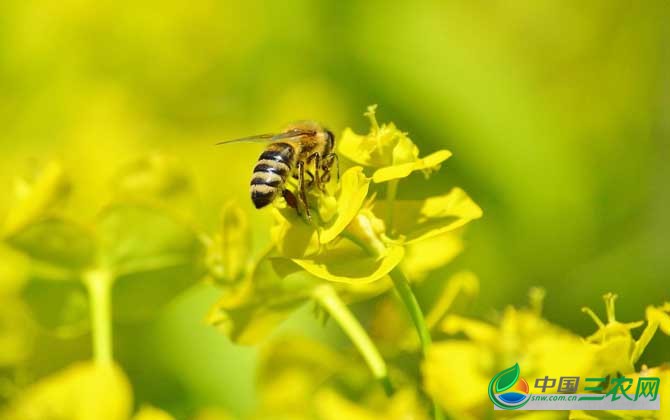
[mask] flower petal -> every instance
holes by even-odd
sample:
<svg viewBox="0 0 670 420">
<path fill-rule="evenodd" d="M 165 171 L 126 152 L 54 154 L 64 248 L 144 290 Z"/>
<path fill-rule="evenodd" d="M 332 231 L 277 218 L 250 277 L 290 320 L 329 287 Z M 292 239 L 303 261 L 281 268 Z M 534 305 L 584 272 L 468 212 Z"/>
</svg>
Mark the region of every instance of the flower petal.
<svg viewBox="0 0 670 420">
<path fill-rule="evenodd" d="M 338 143 L 338 153 L 354 162 L 364 166 L 377 168 L 412 162 L 416 161 L 419 153 L 418 149 L 407 135 L 401 131 L 392 123 L 379 125 L 375 117 L 376 105 L 369 107 L 365 115 L 370 119 L 371 125 L 370 132 L 366 135 L 358 135 L 348 128 L 343 133 Z"/>
<path fill-rule="evenodd" d="M 369 256 L 358 248 L 350 247 L 335 250 L 318 256 L 313 259 L 294 259 L 293 261 L 305 270 L 316 277 L 330 281 L 354 284 L 363 284 L 373 282 L 387 275 L 401 261 L 404 254 L 404 248 L 398 245 L 391 245 L 385 256 L 377 257 Z"/>
<path fill-rule="evenodd" d="M 431 237 L 421 241 L 415 241 L 406 246 L 406 253 L 402 263 L 403 272 L 413 281 L 421 281 L 432 271 L 444 266 L 454 259 L 463 250 L 463 242 L 460 236 L 453 232 L 449 232 Z M 441 252 L 434 252 L 437 248 Z"/>
<path fill-rule="evenodd" d="M 422 367 L 425 388 L 428 394 L 433 398 L 449 413 L 451 418 L 477 418 L 484 417 L 484 410 L 491 410 L 486 404 L 490 404 L 485 392 L 472 392 L 473 389 L 485 390 L 491 378 L 490 373 L 490 368 L 495 362 L 489 346 L 462 340 L 451 340 L 446 342 L 435 343 L 429 350 Z M 456 382 L 453 378 L 459 378 Z"/>
<path fill-rule="evenodd" d="M 394 203 L 394 229 L 399 235 L 404 236 L 406 243 L 427 239 L 456 229 L 482 216 L 482 209 L 460 188 L 453 188 L 450 192 L 444 195 L 431 197 L 417 201 L 407 201 L 399 200 Z M 386 214 L 386 202 L 380 201 L 375 204 L 374 212 L 383 219 Z"/>
<path fill-rule="evenodd" d="M 275 207 L 273 211 L 275 222 L 271 229 L 270 233 L 273 241 L 279 253 L 286 257 L 303 257 L 315 254 L 320 249 L 317 231 L 314 227 L 308 224 L 291 208 L 280 209 Z"/>
<path fill-rule="evenodd" d="M 447 150 L 440 150 L 425 157 L 412 162 L 383 167 L 375 171 L 372 178 L 375 183 L 386 182 L 395 179 L 405 178 L 415 171 L 421 170 L 427 172 L 438 170 L 441 163 L 448 159 L 453 154 Z"/>
<path fill-rule="evenodd" d="M 324 228 L 320 230 L 319 240 L 323 244 L 331 242 L 334 239 L 346 228 L 356 215 L 363 204 L 368 192 L 370 181 L 363 173 L 363 168 L 358 166 L 348 169 L 343 175 L 340 182 L 340 192 L 337 201 L 337 210 L 335 218 Z"/>
</svg>

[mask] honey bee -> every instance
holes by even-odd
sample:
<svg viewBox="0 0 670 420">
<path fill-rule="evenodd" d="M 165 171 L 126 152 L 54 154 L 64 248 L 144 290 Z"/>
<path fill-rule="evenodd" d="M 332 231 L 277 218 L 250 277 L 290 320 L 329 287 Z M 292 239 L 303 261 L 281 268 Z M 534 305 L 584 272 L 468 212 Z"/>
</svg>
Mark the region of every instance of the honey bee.
<svg viewBox="0 0 670 420">
<path fill-rule="evenodd" d="M 259 158 L 254 168 L 250 186 L 251 200 L 257 209 L 263 208 L 280 196 L 284 197 L 288 205 L 294 208 L 300 214 L 298 201 L 302 204 L 307 220 L 311 219 L 306 193 L 307 189 L 315 186 L 321 191 L 325 193 L 325 186 L 331 178 L 331 169 L 335 166 L 339 178 L 338 156 L 334 153 L 335 139 L 333 133 L 314 121 L 300 121 L 289 125 L 285 130 L 279 133 L 269 133 L 220 142 L 216 145 L 244 142 L 269 143 Z M 287 187 L 287 179 L 290 177 L 296 178 L 298 185 L 298 199 Z"/>
</svg>

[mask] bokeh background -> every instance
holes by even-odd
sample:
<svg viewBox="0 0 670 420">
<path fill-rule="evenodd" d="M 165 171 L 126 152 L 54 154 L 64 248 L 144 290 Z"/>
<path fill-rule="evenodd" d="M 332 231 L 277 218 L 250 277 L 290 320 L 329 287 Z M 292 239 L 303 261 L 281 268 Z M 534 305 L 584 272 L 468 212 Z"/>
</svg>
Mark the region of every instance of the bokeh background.
<svg viewBox="0 0 670 420">
<path fill-rule="evenodd" d="M 586 336 L 595 326 L 579 309 L 585 305 L 601 309 L 601 294 L 610 291 L 620 294 L 616 312 L 621 320 L 640 320 L 646 305 L 670 301 L 670 164 L 670 9 L 666 1 L 468 1 L 368 2 L 106 1 L 65 0 L 60 2 L 5 0 L 0 7 L 0 217 L 11 207 L 15 178 L 55 158 L 62 161 L 74 184 L 69 210 L 83 221 L 90 220 L 110 197 L 110 186 L 121 167 L 143 155 L 157 153 L 175 160 L 190 178 L 189 215 L 200 230 L 216 231 L 222 205 L 234 199 L 252 216 L 256 249 L 267 243 L 268 214 L 254 211 L 247 193 L 248 178 L 260 148 L 251 144 L 214 148 L 217 140 L 276 130 L 293 119 L 319 119 L 337 133 L 347 126 L 366 133 L 365 107 L 377 103 L 379 121 L 394 121 L 427 153 L 444 147 L 455 153 L 428 185 L 436 192 L 458 184 L 484 209 L 485 217 L 468 227 L 465 253 L 446 269 L 431 275 L 439 278 L 464 267 L 478 274 L 482 288 L 473 312 L 483 317 L 510 304 L 524 304 L 531 285 L 546 288 L 545 318 Z M 219 293 L 209 286 L 196 286 L 181 296 L 150 323 L 116 325 L 115 353 L 133 383 L 136 401 L 151 403 L 182 417 L 206 406 L 222 407 L 234 414 L 248 414 L 257 400 L 254 384 L 257 349 L 235 346 L 202 320 Z M 40 342 L 25 372 L 37 378 L 90 355 L 89 337 L 73 340 Z M 321 327 L 307 308 L 294 315 L 281 329 L 333 341 L 344 340 L 335 326 Z M 669 358 L 670 338 L 658 336 L 644 357 L 653 366 Z M 410 197 L 426 184 L 418 180 L 401 185 L 400 197 Z M 422 302 L 430 302 L 434 294 L 429 281 L 418 291 Z"/>
</svg>

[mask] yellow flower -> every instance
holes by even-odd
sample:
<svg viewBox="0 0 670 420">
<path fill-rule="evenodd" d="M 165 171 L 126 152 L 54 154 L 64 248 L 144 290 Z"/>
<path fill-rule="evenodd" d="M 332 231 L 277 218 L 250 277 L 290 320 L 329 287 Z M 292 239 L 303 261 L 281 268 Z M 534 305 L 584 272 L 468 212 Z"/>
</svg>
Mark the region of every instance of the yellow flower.
<svg viewBox="0 0 670 420">
<path fill-rule="evenodd" d="M 365 114 L 369 118 L 371 125 L 370 132 L 366 135 L 358 135 L 348 128 L 344 131 L 339 141 L 338 151 L 341 155 L 358 164 L 376 169 L 372 176 L 372 180 L 376 183 L 384 182 L 409 176 L 412 172 L 421 170 L 426 174 L 439 169 L 440 164 L 451 156 L 451 151 L 441 150 L 423 158 L 419 158 L 419 149 L 405 133 L 401 131 L 392 123 L 379 125 L 375 116 L 377 105 L 371 105 Z"/>
<path fill-rule="evenodd" d="M 36 383 L 24 391 L 2 413 L 1 417 L 16 420 L 41 420 L 51 418 L 75 420 L 127 420 L 130 416 L 132 405 L 132 391 L 126 375 L 115 365 L 97 365 L 90 363 L 77 363 Z"/>
<path fill-rule="evenodd" d="M 264 419 L 312 419 L 317 418 L 323 420 L 335 419 L 368 420 L 397 419 L 427 420 L 427 408 L 414 391 L 408 388 L 400 389 L 391 397 L 386 397 L 379 388 L 366 386 L 369 382 L 367 375 L 362 375 L 361 363 L 355 358 L 343 356 L 319 343 L 305 338 L 292 336 L 279 338 L 263 348 L 261 352 L 258 377 L 260 396 L 260 407 L 253 418 Z M 353 400 L 348 398 L 355 396 Z"/>
<path fill-rule="evenodd" d="M 174 418 L 166 412 L 157 408 L 150 406 L 143 406 L 135 415 L 131 420 L 174 420 Z"/>
<path fill-rule="evenodd" d="M 663 404 L 660 411 L 645 411 L 641 410 L 619 411 L 604 410 L 602 411 L 571 411 L 569 417 L 572 420 L 619 419 L 637 419 L 641 420 L 645 419 L 670 420 L 670 412 L 664 409 Z M 633 380 L 632 384 L 637 384 L 640 377 L 655 377 L 660 378 L 661 384 L 657 398 L 661 400 L 661 405 L 670 398 L 670 387 L 662 385 L 670 382 L 670 366 L 666 364 L 657 367 L 649 368 L 644 364 L 639 373 L 630 374 L 624 376 Z"/>
<path fill-rule="evenodd" d="M 345 418 L 352 420 L 428 420 L 428 410 L 420 402 L 415 391 L 408 389 L 397 391 L 389 401 L 380 401 L 376 404 L 365 405 L 351 401 L 332 390 L 326 389 L 317 393 L 314 398 L 317 412 L 321 420 L 337 420 Z"/>
<path fill-rule="evenodd" d="M 535 290 L 531 297 L 531 308 L 519 309 L 507 307 L 497 324 L 493 324 L 449 314 L 441 324 L 442 331 L 450 335 L 463 334 L 467 339 L 451 339 L 433 344 L 422 367 L 426 389 L 453 418 L 480 418 L 491 410 L 491 404 L 486 392 L 487 385 L 493 376 L 505 367 L 518 363 L 524 378 L 532 384 L 536 378 L 547 375 L 555 377 L 566 374 L 583 375 L 589 373 L 596 353 L 579 337 L 543 319 L 540 314 L 542 293 Z M 458 383 L 464 380 L 471 381 L 471 386 L 462 386 Z"/>
<path fill-rule="evenodd" d="M 331 194 L 324 194 L 314 188 L 308 193 L 312 219 L 309 223 L 282 199 L 274 200 L 274 222 L 270 230 L 273 248 L 241 272 L 247 244 L 229 243 L 227 254 L 236 256 L 240 261 L 227 263 L 243 281 L 228 291 L 211 311 L 209 320 L 238 342 L 253 343 L 263 337 L 294 309 L 310 297 L 310 293 L 322 282 L 331 283 L 346 302 L 369 298 L 391 288 L 389 273 L 402 263 L 408 251 L 409 257 L 404 265 L 417 280 L 446 263 L 460 251 L 461 244 L 455 231 L 482 215 L 481 209 L 458 187 L 445 194 L 417 200 L 378 200 L 371 183 L 375 179 L 365 175 L 363 166 L 353 166 L 344 171 L 338 183 L 330 186 Z M 346 129 L 339 144 L 339 153 L 344 156 L 358 156 L 358 163 L 394 173 L 396 178 L 408 176 L 415 169 L 436 169 L 439 162 L 434 159 L 418 159 L 418 149 L 405 134 L 399 131 L 393 124 L 378 126 L 372 106 L 368 113 L 372 126 L 370 135 L 357 137 Z M 392 230 L 387 226 L 386 217 L 391 212 L 395 214 Z M 243 223 L 231 224 L 230 228 L 239 230 Z M 222 264 L 218 269 L 221 278 L 225 269 Z M 214 241 L 215 249 L 220 250 L 218 242 Z M 241 214 L 235 220 L 244 220 Z"/>
<path fill-rule="evenodd" d="M 659 327 L 665 334 L 669 334 L 670 318 L 668 314 L 670 307 L 668 303 L 660 307 L 649 306 L 646 311 L 647 325 L 636 341 L 631 331 L 640 327 L 646 322 L 642 321 L 623 323 L 616 320 L 615 303 L 617 295 L 609 293 L 603 296 L 605 302 L 607 318 L 607 323 L 603 323 L 591 309 L 583 307 L 583 312 L 587 313 L 594 321 L 598 327 L 597 331 L 586 339 L 597 352 L 597 368 L 599 374 L 604 375 L 621 373 L 622 374 L 630 373 L 635 371 L 634 366 Z"/>
</svg>

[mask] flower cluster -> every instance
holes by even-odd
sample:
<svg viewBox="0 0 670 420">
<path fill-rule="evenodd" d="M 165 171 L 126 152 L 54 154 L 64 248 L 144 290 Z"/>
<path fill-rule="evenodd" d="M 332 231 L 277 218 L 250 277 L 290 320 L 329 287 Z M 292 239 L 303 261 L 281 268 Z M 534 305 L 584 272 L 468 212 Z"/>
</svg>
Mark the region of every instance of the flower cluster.
<svg viewBox="0 0 670 420">
<path fill-rule="evenodd" d="M 277 200 L 273 209 L 274 223 L 270 230 L 272 243 L 268 250 L 244 269 L 236 262 L 226 270 L 224 262 L 235 254 L 242 261 L 249 261 L 247 244 L 229 239 L 249 237 L 246 224 L 239 221 L 244 215 L 232 207 L 226 209 L 221 233 L 212 238 L 214 271 L 224 275 L 212 275 L 227 287 L 224 295 L 211 311 L 209 321 L 239 343 L 252 344 L 262 339 L 296 308 L 309 300 L 313 300 L 344 329 L 361 353 L 376 378 L 381 381 L 389 396 L 393 391 L 387 366 L 369 337 L 349 311 L 346 304 L 376 296 L 395 286 L 414 322 L 424 354 L 431 343 L 421 309 L 413 295 L 406 276 L 419 281 L 429 272 L 444 265 L 462 250 L 459 228 L 482 216 L 482 211 L 462 189 L 455 188 L 445 194 L 409 200 L 398 199 L 398 182 L 416 172 L 429 176 L 452 154 L 445 149 L 421 158 L 417 147 L 406 134 L 392 124 L 378 124 L 375 114 L 376 106 L 370 106 L 366 114 L 371 124 L 369 134 L 360 135 L 347 128 L 339 139 L 337 152 L 344 167 L 341 177 L 331 179 L 326 194 L 313 188 L 307 197 L 313 217 L 308 222 L 282 200 Z"/>
<path fill-rule="evenodd" d="M 462 249 L 457 230 L 472 220 L 481 217 L 482 211 L 463 190 L 456 188 L 445 194 L 414 200 L 396 199 L 397 181 L 418 170 L 428 175 L 452 154 L 444 149 L 421 159 L 415 144 L 392 124 L 378 125 L 373 105 L 366 114 L 372 123 L 368 135 L 359 135 L 347 128 L 339 141 L 338 155 L 346 162 L 354 163 L 343 172 L 339 182 L 331 182 L 328 187 L 332 195 L 311 191 L 308 199 L 313 211 L 313 223 L 309 223 L 279 199 L 273 209 L 274 221 L 271 231 L 272 247 L 247 268 L 241 281 L 229 290 L 213 310 L 210 320 L 240 342 L 251 343 L 263 336 L 292 309 L 309 299 L 325 284 L 332 286 L 347 301 L 363 299 L 386 291 L 392 285 L 388 274 L 398 266 L 403 266 L 411 278 L 421 279 L 429 271 L 444 265 Z M 222 231 L 215 240 L 218 258 L 228 259 L 231 254 L 244 254 L 240 261 L 248 260 L 246 244 L 219 246 L 222 238 L 246 238 L 250 236 L 242 213 L 229 207 L 225 214 Z M 228 283 L 235 280 L 234 276 L 227 276 Z M 387 194 L 380 198 L 384 186 Z"/>
<path fill-rule="evenodd" d="M 604 296 L 608 322 L 602 322 L 590 308 L 583 308 L 597 323 L 598 330 L 589 337 L 583 338 L 542 318 L 541 313 L 544 290 L 532 289 L 530 295 L 530 307 L 520 309 L 507 307 L 493 324 L 452 314 L 447 315 L 439 324 L 439 328 L 449 339 L 435 343 L 423 365 L 424 383 L 427 390 L 453 418 L 472 419 L 482 418 L 492 407 L 486 392 L 475 392 L 471 390 L 484 390 L 493 376 L 506 367 L 518 363 L 522 366 L 525 378 L 531 383 L 543 376 L 557 377 L 567 373 L 581 377 L 650 376 L 654 373 L 667 372 L 667 366 L 650 368 L 643 366 L 639 372 L 635 370 L 635 365 L 658 329 L 670 334 L 670 303 L 659 307 L 649 306 L 646 311 L 646 321 L 623 323 L 616 321 L 614 306 L 616 296 L 610 293 Z M 592 413 L 573 412 L 570 418 L 611 418 L 614 412 Z M 629 412 L 630 418 L 651 418 L 653 413 Z M 632 335 L 632 330 L 645 325 L 644 329 L 637 339 Z M 544 418 L 565 418 L 562 413 L 548 414 Z M 585 392 L 583 382 L 580 386 L 580 392 Z"/>
</svg>

